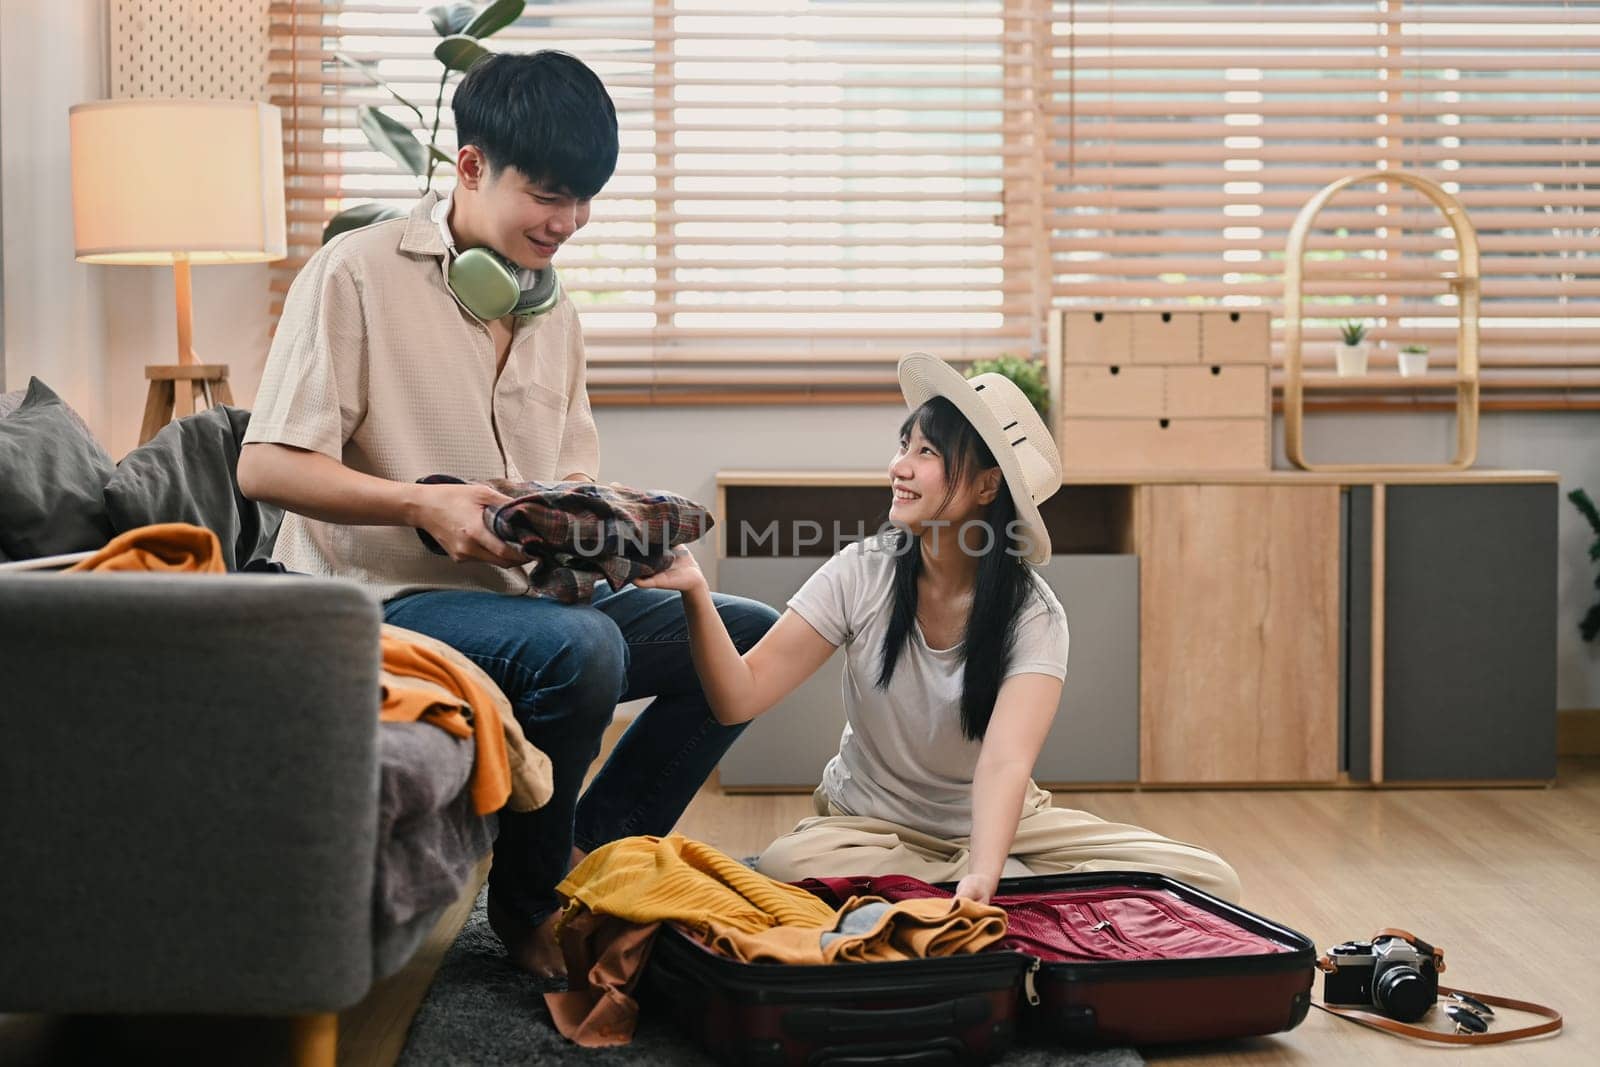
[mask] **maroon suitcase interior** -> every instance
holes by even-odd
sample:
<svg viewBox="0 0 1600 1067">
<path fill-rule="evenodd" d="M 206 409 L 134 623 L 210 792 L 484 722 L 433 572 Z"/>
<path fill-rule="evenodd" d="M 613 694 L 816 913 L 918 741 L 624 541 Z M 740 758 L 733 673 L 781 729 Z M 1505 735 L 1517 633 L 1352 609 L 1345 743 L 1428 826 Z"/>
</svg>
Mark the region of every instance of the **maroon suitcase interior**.
<svg viewBox="0 0 1600 1067">
<path fill-rule="evenodd" d="M 1305 936 L 1167 877 L 1139 872 L 1094 872 L 1002 880 L 993 902 L 1008 911 L 1008 936 L 987 951 L 1019 951 L 1042 961 L 1032 983 L 1037 999 L 1025 1017 L 1031 1031 L 1064 1043 L 1140 1044 L 1221 1039 L 1278 1032 L 1298 1025 L 1308 1011 L 1316 948 Z M 952 886 L 932 886 L 911 877 L 884 876 L 814 880 L 797 883 L 822 898 L 839 902 L 850 895 L 877 895 L 892 900 L 951 895 Z"/>
</svg>

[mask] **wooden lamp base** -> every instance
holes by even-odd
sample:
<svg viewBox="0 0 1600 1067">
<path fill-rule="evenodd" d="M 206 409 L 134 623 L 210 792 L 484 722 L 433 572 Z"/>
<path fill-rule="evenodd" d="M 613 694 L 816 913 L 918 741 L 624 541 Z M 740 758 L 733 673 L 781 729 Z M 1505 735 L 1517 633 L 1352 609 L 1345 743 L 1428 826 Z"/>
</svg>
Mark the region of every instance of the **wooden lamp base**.
<svg viewBox="0 0 1600 1067">
<path fill-rule="evenodd" d="M 181 418 L 218 403 L 233 404 L 233 398 L 228 381 L 229 367 L 225 364 L 186 363 L 146 365 L 145 376 L 150 382 L 139 439 L 141 445 L 153 438 L 174 416 Z"/>
</svg>

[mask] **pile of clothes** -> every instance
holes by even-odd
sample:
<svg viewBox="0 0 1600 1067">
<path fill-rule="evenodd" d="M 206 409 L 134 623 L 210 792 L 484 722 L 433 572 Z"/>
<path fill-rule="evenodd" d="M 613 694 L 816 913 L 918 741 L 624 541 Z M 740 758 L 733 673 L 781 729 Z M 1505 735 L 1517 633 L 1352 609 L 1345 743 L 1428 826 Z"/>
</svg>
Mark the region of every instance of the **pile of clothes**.
<svg viewBox="0 0 1600 1067">
<path fill-rule="evenodd" d="M 639 1009 L 631 995 L 662 923 L 669 923 L 713 952 L 738 961 L 808 965 L 896 961 L 979 952 L 1005 937 L 1006 914 L 998 908 L 948 896 L 891 902 L 874 896 L 856 896 L 835 908 L 804 889 L 768 878 L 710 846 L 676 834 L 665 837 L 629 837 L 596 849 L 557 888 L 569 901 L 557 924 L 557 938 L 565 960 L 570 990 L 544 995 L 559 1032 L 580 1045 L 594 1047 L 627 1043 L 632 1037 Z"/>
</svg>

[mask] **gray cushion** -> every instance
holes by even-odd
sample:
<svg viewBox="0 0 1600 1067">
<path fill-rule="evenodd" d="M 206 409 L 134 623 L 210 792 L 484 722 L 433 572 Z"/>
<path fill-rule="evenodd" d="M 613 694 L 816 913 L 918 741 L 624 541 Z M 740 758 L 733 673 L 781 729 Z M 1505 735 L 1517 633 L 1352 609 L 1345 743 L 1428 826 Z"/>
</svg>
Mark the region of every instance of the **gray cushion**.
<svg viewBox="0 0 1600 1067">
<path fill-rule="evenodd" d="M 26 395 L 24 391 L 18 390 L 0 394 L 0 419 L 4 419 L 18 408 Z M 8 562 L 12 559 L 0 546 L 0 563 Z"/>
<path fill-rule="evenodd" d="M 249 420 L 249 411 L 221 405 L 168 424 L 150 441 L 125 456 L 104 488 L 104 499 L 112 527 L 117 533 L 153 523 L 184 522 L 208 528 L 218 535 L 228 570 L 237 570 L 252 559 L 268 556 L 283 516 L 280 509 L 250 500 L 237 491 L 236 468 L 241 442 Z"/>
<path fill-rule="evenodd" d="M 111 538 L 112 532 L 102 492 L 116 466 L 71 407 L 35 377 L 19 408 L 0 422 L 0 551 L 17 560 L 99 548 Z"/>
</svg>

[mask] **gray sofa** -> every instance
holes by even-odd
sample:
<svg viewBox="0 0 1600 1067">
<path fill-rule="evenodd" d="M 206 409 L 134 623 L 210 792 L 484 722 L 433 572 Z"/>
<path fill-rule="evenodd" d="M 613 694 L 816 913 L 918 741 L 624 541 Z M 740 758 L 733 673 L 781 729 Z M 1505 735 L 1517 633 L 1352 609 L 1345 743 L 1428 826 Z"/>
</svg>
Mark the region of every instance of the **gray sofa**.
<svg viewBox="0 0 1600 1067">
<path fill-rule="evenodd" d="M 278 575 L 0 573 L 0 986 L 0 1012 L 67 1014 L 251 1014 L 295 1017 L 296 1063 L 333 1064 L 336 1015 L 411 957 L 491 846 L 494 820 L 473 815 L 467 786 L 472 746 L 424 724 L 378 724 L 380 607 L 372 594 L 349 582 Z"/>
</svg>

